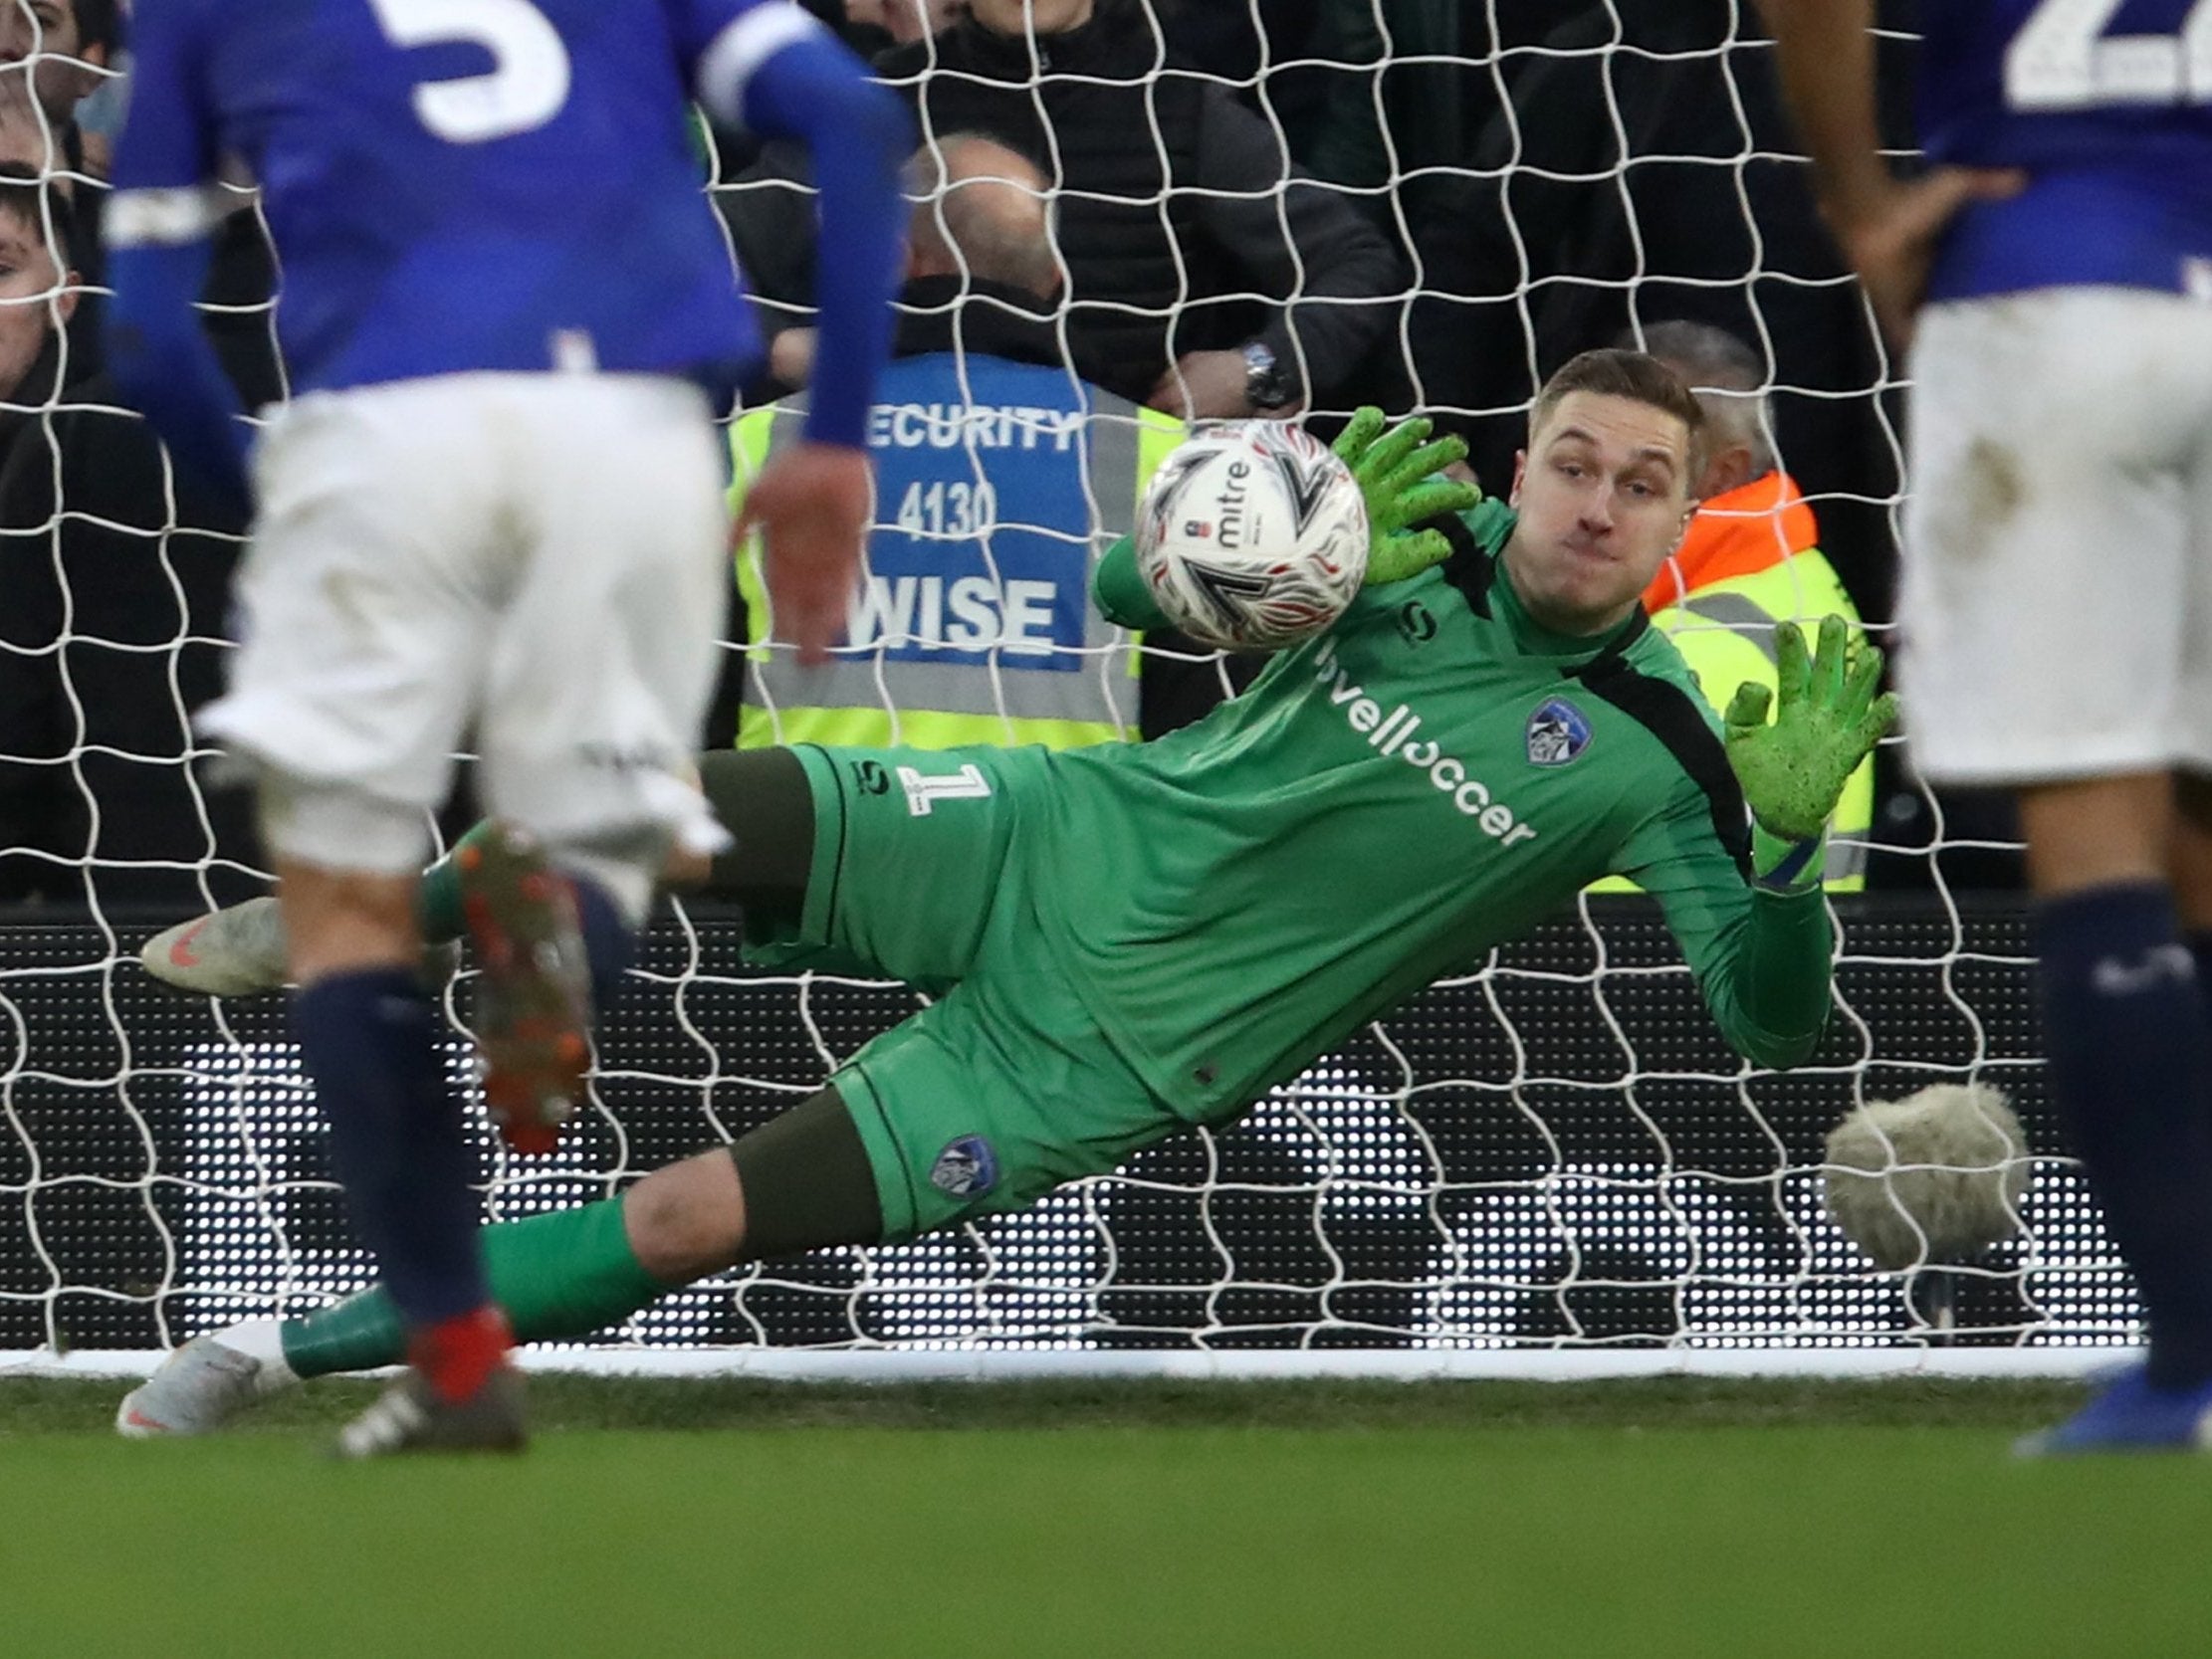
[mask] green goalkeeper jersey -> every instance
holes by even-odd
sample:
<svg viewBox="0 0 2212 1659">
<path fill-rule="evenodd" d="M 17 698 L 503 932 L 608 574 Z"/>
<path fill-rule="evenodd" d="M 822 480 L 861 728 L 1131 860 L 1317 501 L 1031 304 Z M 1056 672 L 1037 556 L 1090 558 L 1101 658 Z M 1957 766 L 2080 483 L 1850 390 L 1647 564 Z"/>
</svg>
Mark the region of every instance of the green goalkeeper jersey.
<svg viewBox="0 0 2212 1659">
<path fill-rule="evenodd" d="M 1467 516 L 1452 559 L 1413 580 L 1364 590 L 1330 632 L 1276 657 L 1249 689 L 1196 725 L 1146 745 L 1025 754 L 1018 852 L 1042 940 L 1123 1056 L 1171 1109 L 1200 1122 L 1234 1112 L 1388 1007 L 1448 971 L 1464 970 L 1608 874 L 1627 876 L 1657 899 L 1726 1039 L 1758 1064 L 1792 1065 L 1812 1049 L 1828 1011 L 1831 935 L 1822 895 L 1756 890 L 1749 877 L 1747 815 L 1711 715 L 1675 648 L 1639 613 L 1607 637 L 1571 638 L 1548 633 L 1525 614 L 1497 559 L 1514 515 L 1488 502 Z M 1100 607 L 1125 627 L 1161 626 L 1125 544 L 1098 572 Z"/>
</svg>

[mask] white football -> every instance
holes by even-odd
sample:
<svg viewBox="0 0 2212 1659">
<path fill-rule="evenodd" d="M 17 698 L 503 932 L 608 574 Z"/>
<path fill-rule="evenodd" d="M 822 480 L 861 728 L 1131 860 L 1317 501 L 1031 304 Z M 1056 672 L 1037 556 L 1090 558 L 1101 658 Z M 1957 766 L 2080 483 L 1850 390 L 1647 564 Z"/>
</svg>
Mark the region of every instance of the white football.
<svg viewBox="0 0 2212 1659">
<path fill-rule="evenodd" d="M 1272 651 L 1310 637 L 1332 625 L 1358 593 L 1366 571 L 1370 533 L 1364 499 L 1348 468 L 1328 447 L 1298 427 L 1277 421 L 1251 420 L 1203 427 L 1161 465 L 1140 507 L 1134 541 L 1139 568 L 1160 607 L 1184 633 L 1203 643 L 1233 651 Z"/>
<path fill-rule="evenodd" d="M 1828 1210 L 1843 1231 L 1883 1270 L 1897 1271 L 1956 1261 L 2017 1234 L 2033 1168 L 2022 1127 L 2003 1094 L 1985 1084 L 1933 1084 L 1898 1102 L 1871 1102 L 1850 1114 L 1831 1132 L 1826 1144 L 1825 1197 Z"/>
</svg>

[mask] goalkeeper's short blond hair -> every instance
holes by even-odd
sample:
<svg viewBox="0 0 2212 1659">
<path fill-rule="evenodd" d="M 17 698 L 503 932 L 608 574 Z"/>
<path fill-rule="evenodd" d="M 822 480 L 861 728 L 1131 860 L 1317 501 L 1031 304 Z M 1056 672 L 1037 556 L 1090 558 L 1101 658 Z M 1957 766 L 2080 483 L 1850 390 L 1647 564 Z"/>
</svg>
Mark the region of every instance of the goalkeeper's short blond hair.
<svg viewBox="0 0 2212 1659">
<path fill-rule="evenodd" d="M 1542 385 L 1530 414 L 1530 435 L 1540 432 L 1563 400 L 1574 391 L 1623 398 L 1655 407 L 1681 420 L 1688 435 L 1687 479 L 1693 483 L 1701 477 L 1706 462 L 1707 428 L 1703 408 L 1692 390 L 1669 365 L 1647 352 L 1610 347 L 1585 351 L 1570 359 Z"/>
</svg>

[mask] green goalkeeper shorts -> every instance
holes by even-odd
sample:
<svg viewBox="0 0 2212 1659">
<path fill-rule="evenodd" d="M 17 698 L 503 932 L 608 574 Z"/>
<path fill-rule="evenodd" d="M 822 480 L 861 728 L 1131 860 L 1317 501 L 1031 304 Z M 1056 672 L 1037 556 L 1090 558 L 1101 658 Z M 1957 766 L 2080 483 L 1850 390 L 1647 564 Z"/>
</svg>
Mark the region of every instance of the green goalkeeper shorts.
<svg viewBox="0 0 2212 1659">
<path fill-rule="evenodd" d="M 874 1172 L 887 1244 L 982 1215 L 1022 1208 L 1064 1181 L 1112 1170 L 1136 1151 L 1188 1125 L 1160 1102 L 1106 1040 L 1042 941 L 1016 848 L 1024 797 L 1042 785 L 1041 750 L 967 748 L 936 751 L 798 746 L 814 807 L 814 845 L 804 905 L 796 927 L 748 945 L 748 954 L 768 965 L 853 968 L 913 984 L 936 996 L 932 1004 L 861 1049 L 832 1079 L 851 1111 Z"/>
</svg>

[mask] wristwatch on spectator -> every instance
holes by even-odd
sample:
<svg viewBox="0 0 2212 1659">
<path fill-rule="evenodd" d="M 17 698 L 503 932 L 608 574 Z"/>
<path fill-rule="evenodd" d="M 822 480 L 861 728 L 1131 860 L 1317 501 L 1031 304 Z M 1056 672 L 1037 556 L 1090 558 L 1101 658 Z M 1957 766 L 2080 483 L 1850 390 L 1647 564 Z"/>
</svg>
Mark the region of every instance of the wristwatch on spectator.
<svg viewBox="0 0 2212 1659">
<path fill-rule="evenodd" d="M 1241 347 L 1246 367 L 1245 393 L 1248 404 L 1256 411 L 1270 412 L 1284 408 L 1295 400 L 1290 373 L 1269 346 L 1255 339 Z"/>
</svg>

